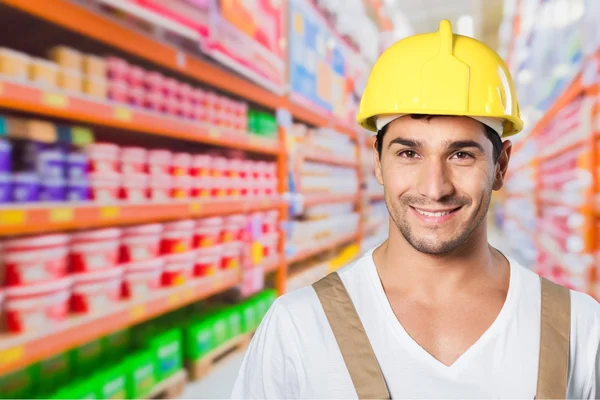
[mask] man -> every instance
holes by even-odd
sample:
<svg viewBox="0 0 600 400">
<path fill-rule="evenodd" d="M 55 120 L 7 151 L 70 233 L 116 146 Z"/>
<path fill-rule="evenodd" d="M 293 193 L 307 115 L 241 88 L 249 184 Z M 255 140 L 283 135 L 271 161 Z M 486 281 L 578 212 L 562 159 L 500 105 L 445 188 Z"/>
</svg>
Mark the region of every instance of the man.
<svg viewBox="0 0 600 400">
<path fill-rule="evenodd" d="M 280 297 L 265 317 L 248 350 L 232 395 L 238 398 L 600 398 L 600 305 L 589 296 L 549 283 L 490 246 L 486 234 L 486 216 L 492 191 L 502 188 L 511 153 L 511 142 L 500 139 L 516 133 L 522 128 L 514 86 L 506 66 L 494 51 L 474 39 L 453 35 L 449 21 L 441 21 L 439 32 L 411 37 L 396 43 L 381 56 L 372 71 L 361 102 L 358 120 L 365 128 L 377 131 L 375 153 L 377 181 L 383 185 L 391 225 L 387 241 L 352 264 L 309 287 Z"/>
</svg>

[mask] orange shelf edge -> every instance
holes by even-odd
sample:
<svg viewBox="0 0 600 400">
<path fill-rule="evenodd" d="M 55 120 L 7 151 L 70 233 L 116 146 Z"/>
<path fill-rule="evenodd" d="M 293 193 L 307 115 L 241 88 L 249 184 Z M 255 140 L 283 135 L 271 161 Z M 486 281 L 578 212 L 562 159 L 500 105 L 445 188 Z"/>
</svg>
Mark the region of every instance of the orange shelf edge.
<svg viewBox="0 0 600 400">
<path fill-rule="evenodd" d="M 332 126 L 351 137 L 356 139 L 356 132 L 341 123 L 331 123 L 331 116 L 313 112 L 302 106 L 293 103 L 285 96 L 279 96 L 214 64 L 203 61 L 165 44 L 156 41 L 152 38 L 121 25 L 107 18 L 68 0 L 38 1 L 0 0 L 4 4 L 39 18 L 46 20 L 63 28 L 86 36 L 157 64 L 202 82 L 272 109 L 284 108 L 290 111 L 295 118 L 316 126 Z"/>
<path fill-rule="evenodd" d="M 358 195 L 353 194 L 351 195 L 341 194 L 343 195 L 329 194 L 315 194 L 313 195 L 305 195 L 304 200 L 304 206 L 306 207 L 324 204 L 343 203 L 347 203 L 351 202 L 356 203 L 358 200 Z"/>
<path fill-rule="evenodd" d="M 9 236 L 71 230 L 109 226 L 116 226 L 210 216 L 254 212 L 280 208 L 283 202 L 280 198 L 241 201 L 236 199 L 217 201 L 208 201 L 194 200 L 156 204 L 150 203 L 103 205 L 69 205 L 69 203 L 44 207 L 29 204 L 19 207 L 0 207 L 0 237 Z"/>
<path fill-rule="evenodd" d="M 71 96 L 50 90 L 44 90 L 28 85 L 6 81 L 0 81 L 0 107 L 52 117 L 63 118 L 79 122 L 96 124 L 108 127 L 185 140 L 266 154 L 277 155 L 282 151 L 282 146 L 277 140 L 263 139 L 250 134 L 245 134 L 223 130 L 217 127 L 206 126 L 199 123 L 166 116 L 121 104 L 96 101 L 83 97 Z"/>
<path fill-rule="evenodd" d="M 288 265 L 299 262 L 318 254 L 323 252 L 337 247 L 343 244 L 358 239 L 358 233 L 352 233 L 354 234 L 345 235 L 328 241 L 321 246 L 311 249 L 299 252 L 299 253 L 287 259 L 287 263 Z"/>
</svg>

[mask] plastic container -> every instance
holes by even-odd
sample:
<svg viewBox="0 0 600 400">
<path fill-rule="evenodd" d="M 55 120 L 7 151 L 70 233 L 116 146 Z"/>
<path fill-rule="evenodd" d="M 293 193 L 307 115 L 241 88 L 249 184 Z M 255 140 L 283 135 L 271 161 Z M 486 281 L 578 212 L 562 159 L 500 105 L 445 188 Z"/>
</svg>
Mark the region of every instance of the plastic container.
<svg viewBox="0 0 600 400">
<path fill-rule="evenodd" d="M 192 158 L 191 154 L 187 153 L 174 153 L 173 156 L 171 166 L 172 164 L 172 175 L 175 176 L 189 175 L 192 165 Z"/>
<path fill-rule="evenodd" d="M 194 178 L 188 175 L 175 176 L 173 180 L 173 185 L 171 193 L 172 194 L 172 198 L 181 200 L 182 199 L 186 199 L 192 197 L 193 191 L 194 182 Z"/>
<path fill-rule="evenodd" d="M 169 95 L 173 94 L 174 95 L 177 90 L 178 86 L 178 82 L 174 79 L 169 77 L 165 77 L 163 80 L 162 90 L 163 94 L 168 96 Z"/>
<path fill-rule="evenodd" d="M 83 153 L 76 152 L 72 152 L 67 155 L 66 160 L 66 176 L 70 179 L 79 179 L 87 176 L 87 172 L 88 164 L 88 160 L 87 156 Z"/>
<path fill-rule="evenodd" d="M 116 266 L 119 260 L 119 250 L 120 246 L 121 230 L 116 228 L 106 229 L 77 233 L 72 236 L 70 260 L 71 267 L 74 272 L 88 272 L 104 270 Z"/>
<path fill-rule="evenodd" d="M 120 147 L 114 144 L 104 143 L 94 143 L 86 146 L 85 149 L 86 154 L 89 160 L 89 169 L 91 172 L 108 173 L 115 173 L 119 172 L 119 165 Z"/>
<path fill-rule="evenodd" d="M 147 260 L 155 258 L 160 254 L 160 249 L 161 237 L 163 230 L 163 224 L 150 224 L 139 226 L 124 228 L 123 232 L 123 236 L 121 240 L 121 261 L 127 263 Z"/>
<path fill-rule="evenodd" d="M 202 177 L 211 175 L 211 169 L 212 157 L 208 155 L 196 155 L 192 157 L 192 163 L 190 172 L 192 176 L 198 177 Z"/>
<path fill-rule="evenodd" d="M 123 293 L 126 298 L 141 299 L 148 297 L 152 293 L 161 286 L 161 280 L 164 264 L 164 258 L 153 259 L 131 263 L 125 265 L 125 275 L 124 280 Z"/>
<path fill-rule="evenodd" d="M 112 203 L 119 200 L 121 181 L 121 175 L 118 173 L 102 174 L 104 173 L 89 173 L 90 193 L 90 199 L 99 203 Z"/>
<path fill-rule="evenodd" d="M 89 190 L 90 186 L 89 182 L 87 178 L 76 178 L 74 179 L 69 179 L 67 183 L 66 196 L 66 200 L 70 202 L 79 202 L 87 200 L 90 198 Z"/>
<path fill-rule="evenodd" d="M 0 48 L 0 74 L 15 80 L 22 81 L 28 80 L 30 63 L 31 63 L 31 57 L 23 53 L 7 48 Z"/>
<path fill-rule="evenodd" d="M 168 202 L 171 198 L 171 194 L 173 186 L 173 178 L 169 175 L 151 175 L 150 177 L 148 193 L 148 199 L 152 201 L 159 202 Z"/>
<path fill-rule="evenodd" d="M 152 111 L 159 112 L 165 108 L 165 103 L 166 99 L 164 98 L 162 94 L 154 92 L 145 92 L 143 100 L 143 107 Z"/>
<path fill-rule="evenodd" d="M 11 201 L 12 193 L 12 187 L 11 176 L 6 173 L 0 173 L 0 204 L 4 203 L 8 203 Z"/>
<path fill-rule="evenodd" d="M 146 90 L 148 92 L 160 95 L 162 97 L 161 93 L 162 87 L 164 83 L 164 77 L 160 73 L 156 72 L 147 72 L 144 77 L 143 82 L 143 86 Z"/>
<path fill-rule="evenodd" d="M 192 277 L 197 253 L 196 251 L 190 251 L 186 253 L 168 255 L 164 257 L 165 263 L 162 278 L 162 284 L 165 286 L 178 286 L 188 281 Z"/>
<path fill-rule="evenodd" d="M 0 173 L 9 173 L 11 170 L 11 161 L 12 145 L 8 140 L 0 139 Z"/>
<path fill-rule="evenodd" d="M 266 259 L 270 259 L 273 257 L 277 256 L 278 252 L 278 247 L 279 233 L 274 233 L 272 234 L 268 234 L 261 237 L 260 240 L 263 250 L 263 257 Z"/>
<path fill-rule="evenodd" d="M 220 268 L 221 268 L 223 247 L 222 245 L 214 245 L 216 246 L 201 249 L 197 250 L 197 254 L 194 267 L 194 271 L 193 275 L 196 277 L 200 277 L 211 276 L 217 273 Z"/>
<path fill-rule="evenodd" d="M 150 150 L 148 153 L 149 174 L 154 175 L 170 175 L 171 167 L 172 153 L 167 150 Z"/>
<path fill-rule="evenodd" d="M 138 174 L 147 172 L 148 152 L 146 149 L 138 147 L 125 147 L 121 149 L 121 172 L 124 174 Z"/>
<path fill-rule="evenodd" d="M 247 217 L 244 215 L 231 215 L 224 219 L 223 227 L 222 242 L 225 243 L 242 239 L 242 233 L 247 223 Z"/>
<path fill-rule="evenodd" d="M 64 68 L 76 70 L 78 72 L 80 72 L 82 67 L 82 54 L 78 50 L 65 46 L 57 46 L 50 49 L 49 53 L 50 59 L 56 63 L 60 66 Z"/>
<path fill-rule="evenodd" d="M 73 281 L 68 277 L 65 278 L 33 285 L 10 287 L 5 289 L 5 301 L 6 327 L 8 331 L 12 333 L 34 332 L 44 332 L 50 327 L 55 327 L 64 320 L 68 312 L 68 305 L 71 285 Z"/>
<path fill-rule="evenodd" d="M 106 67 L 106 71 L 108 78 L 114 81 L 125 81 L 129 70 L 129 64 L 125 60 L 115 57 L 107 57 L 105 59 Z"/>
<path fill-rule="evenodd" d="M 58 72 L 58 76 L 57 83 L 58 87 L 67 92 L 80 93 L 83 91 L 83 76 L 80 71 L 72 69 L 61 68 Z"/>
<path fill-rule="evenodd" d="M 62 178 L 65 176 L 66 164 L 66 155 L 62 150 L 54 148 L 46 149 L 35 151 L 33 149 L 38 148 L 36 144 L 32 144 L 31 149 L 32 147 L 32 157 L 35 161 L 35 168 L 39 176 L 45 178 Z"/>
<path fill-rule="evenodd" d="M 220 217 L 213 217 L 198 220 L 195 229 L 193 247 L 196 248 L 205 248 L 214 246 L 220 243 L 221 236 L 224 222 L 224 218 Z"/>
<path fill-rule="evenodd" d="M 83 92 L 89 96 L 94 98 L 101 99 L 106 99 L 108 96 L 108 82 L 104 78 L 93 76 L 85 76 L 83 80 Z"/>
<path fill-rule="evenodd" d="M 146 72 L 143 68 L 136 66 L 130 66 L 126 78 L 128 85 L 133 88 L 140 88 L 141 90 L 143 84 L 145 80 L 145 76 Z"/>
<path fill-rule="evenodd" d="M 46 178 L 42 180 L 40 195 L 40 201 L 49 202 L 64 202 L 67 197 L 67 181 L 61 177 L 56 178 Z"/>
<path fill-rule="evenodd" d="M 107 86 L 107 97 L 111 100 L 115 102 L 122 103 L 127 103 L 129 98 L 129 89 L 126 84 L 120 81 L 109 80 Z"/>
<path fill-rule="evenodd" d="M 164 224 L 164 231 L 161 243 L 161 254 L 175 254 L 188 252 L 192 248 L 195 225 L 195 221 L 191 220 L 183 220 L 181 221 L 171 222 Z"/>
<path fill-rule="evenodd" d="M 127 358 L 127 398 L 134 399 L 140 399 L 147 398 L 157 382 L 156 375 L 156 364 L 151 350 L 142 350 L 136 352 Z"/>
<path fill-rule="evenodd" d="M 58 74 L 59 68 L 56 63 L 39 58 L 32 58 L 29 67 L 29 80 L 32 82 L 45 87 L 57 87 L 58 79 Z"/>
<path fill-rule="evenodd" d="M 240 267 L 241 261 L 241 254 L 242 246 L 240 242 L 229 242 L 223 244 L 222 248 L 221 269 L 235 269 Z"/>
<path fill-rule="evenodd" d="M 156 376 L 157 381 L 162 381 L 177 372 L 183 368 L 183 352 L 181 339 L 182 335 L 180 329 L 172 329 L 156 336 L 150 342 L 150 347 L 154 355 Z"/>
<path fill-rule="evenodd" d="M 89 54 L 85 54 L 82 58 L 82 71 L 89 76 L 101 78 L 105 78 L 107 74 L 106 69 L 106 63 L 104 58 Z"/>
<path fill-rule="evenodd" d="M 73 294 L 71 300 L 72 310 L 77 313 L 101 313 L 109 311 L 120 301 L 121 297 L 123 268 L 119 267 L 78 274 L 73 275 Z"/>
<path fill-rule="evenodd" d="M 35 202 L 39 201 L 40 191 L 40 180 L 37 174 L 29 172 L 20 172 L 12 175 L 12 192 L 11 197 L 13 202 L 22 203 Z"/>
<path fill-rule="evenodd" d="M 136 88 L 128 87 L 126 94 L 126 100 L 128 104 L 135 107 L 139 107 L 143 106 L 145 99 L 145 93 L 143 89 L 141 88 Z"/>
<path fill-rule="evenodd" d="M 53 234 L 5 241 L 2 246 L 5 275 L 5 284 L 9 286 L 38 284 L 48 282 L 64 277 L 67 272 L 68 236 L 61 234 Z"/>
<path fill-rule="evenodd" d="M 142 174 L 135 174 L 131 174 L 123 175 L 122 182 L 122 186 L 120 192 L 120 198 L 127 202 L 134 203 L 144 202 L 147 200 L 148 190 L 149 175 L 141 173 Z"/>
</svg>

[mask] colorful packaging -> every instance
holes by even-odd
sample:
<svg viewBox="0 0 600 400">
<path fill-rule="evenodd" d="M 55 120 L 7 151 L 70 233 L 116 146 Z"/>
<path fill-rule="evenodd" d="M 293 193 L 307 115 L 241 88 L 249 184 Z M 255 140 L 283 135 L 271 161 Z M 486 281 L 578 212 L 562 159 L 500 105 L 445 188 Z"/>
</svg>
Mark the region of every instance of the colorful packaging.
<svg viewBox="0 0 600 400">
<path fill-rule="evenodd" d="M 5 203 L 10 203 L 12 194 L 12 189 L 11 176 L 8 174 L 0 173 L 0 204 Z"/>
<path fill-rule="evenodd" d="M 40 393 L 51 393 L 62 386 L 66 384 L 69 380 L 71 372 L 71 362 L 72 360 L 69 353 L 63 353 L 39 362 L 39 372 L 40 370 L 39 387 Z"/>
<path fill-rule="evenodd" d="M 32 365 L 32 366 L 0 376 L 0 399 L 14 399 L 18 398 L 25 399 L 34 397 L 36 392 L 36 384 L 39 379 L 39 365 L 37 364 Z"/>
<path fill-rule="evenodd" d="M 88 158 L 84 153 L 76 152 L 72 152 L 67 155 L 66 162 L 66 176 L 70 179 L 79 179 L 83 178 L 87 176 Z"/>
<path fill-rule="evenodd" d="M 164 256 L 165 263 L 162 278 L 162 284 L 165 286 L 176 286 L 181 285 L 188 281 L 193 275 L 196 256 L 196 251 L 189 251 L 189 252 L 177 254 L 173 254 Z"/>
<path fill-rule="evenodd" d="M 106 311 L 117 305 L 121 298 L 122 291 L 123 267 L 114 267 L 112 268 L 96 271 L 74 274 L 73 277 L 74 281 L 71 302 L 73 311 L 79 313 L 101 313 Z"/>
<path fill-rule="evenodd" d="M 212 324 L 213 346 L 218 347 L 227 342 L 230 336 L 229 335 L 228 316 L 226 312 L 222 311 L 217 313 L 216 314 Z"/>
<path fill-rule="evenodd" d="M 118 264 L 119 257 L 121 230 L 118 228 L 109 228 L 76 233 L 72 236 L 70 248 L 70 259 L 71 267 L 74 272 L 87 272 L 103 270 L 113 267 Z"/>
<path fill-rule="evenodd" d="M 96 202 L 101 203 L 113 203 L 118 201 L 119 199 L 121 180 L 121 175 L 118 173 L 89 173 L 90 194 L 90 198 Z"/>
<path fill-rule="evenodd" d="M 172 329 L 157 336 L 150 341 L 150 346 L 153 352 L 155 360 L 157 381 L 162 381 L 178 371 L 183 367 L 182 336 L 180 329 Z"/>
<path fill-rule="evenodd" d="M 0 48 L 0 74 L 15 80 L 22 81 L 28 80 L 29 69 L 31 61 L 31 58 L 26 54 L 7 48 Z"/>
<path fill-rule="evenodd" d="M 99 385 L 100 387 L 100 392 L 102 399 L 109 400 L 113 399 L 118 400 L 127 398 L 127 376 L 126 365 L 122 363 L 106 369 L 98 374 Z"/>
<path fill-rule="evenodd" d="M 163 224 L 149 224 L 144 225 L 129 227 L 123 229 L 123 236 L 121 242 L 121 258 L 122 262 L 133 262 L 142 261 L 155 258 L 160 254 L 160 245 L 163 228 Z"/>
<path fill-rule="evenodd" d="M 12 175 L 12 199 L 14 202 L 21 203 L 35 202 L 39 201 L 40 191 L 40 180 L 37 174 L 29 172 L 20 172 Z"/>
<path fill-rule="evenodd" d="M 70 384 L 58 390 L 50 399 L 57 400 L 71 399 L 74 400 L 97 400 L 103 399 L 100 392 L 100 383 L 97 377 L 92 377 L 87 379 L 77 380 Z"/>
<path fill-rule="evenodd" d="M 9 140 L 0 139 L 0 173 L 9 173 L 11 170 L 11 158 L 12 146 Z"/>
<path fill-rule="evenodd" d="M 97 370 L 99 365 L 103 363 L 105 355 L 105 342 L 101 339 L 87 343 L 76 348 L 71 351 L 73 370 L 80 376 L 84 377 L 92 372 Z"/>
<path fill-rule="evenodd" d="M 152 352 L 149 350 L 143 350 L 135 353 L 128 358 L 126 362 L 127 374 L 127 394 L 129 399 L 139 399 L 146 398 L 157 383 L 156 374 L 156 364 Z"/>
<path fill-rule="evenodd" d="M 137 299 L 141 299 L 147 297 L 161 286 L 164 263 L 164 258 L 157 258 L 134 262 L 129 264 L 125 264 L 124 288 L 123 293 L 126 298 Z"/>
<path fill-rule="evenodd" d="M 213 321 L 209 319 L 206 319 L 202 321 L 190 323 L 184 331 L 184 339 L 185 359 L 194 361 L 198 360 L 210 352 L 214 348 L 213 339 L 213 332 L 212 325 Z"/>
</svg>

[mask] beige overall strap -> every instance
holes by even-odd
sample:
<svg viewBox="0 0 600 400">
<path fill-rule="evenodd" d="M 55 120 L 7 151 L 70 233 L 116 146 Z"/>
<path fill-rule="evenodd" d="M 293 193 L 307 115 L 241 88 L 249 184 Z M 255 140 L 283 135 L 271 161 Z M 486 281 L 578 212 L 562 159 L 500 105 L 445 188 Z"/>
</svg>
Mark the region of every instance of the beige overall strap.
<svg viewBox="0 0 600 400">
<path fill-rule="evenodd" d="M 536 399 L 565 399 L 566 397 L 569 362 L 570 324 L 571 307 L 569 290 L 541 277 L 541 312 L 540 345 L 537 388 Z"/>
<path fill-rule="evenodd" d="M 339 275 L 335 271 L 312 285 L 320 301 L 337 342 L 359 399 L 389 399 L 390 397 L 382 372 L 363 326 L 352 301 Z"/>
</svg>

